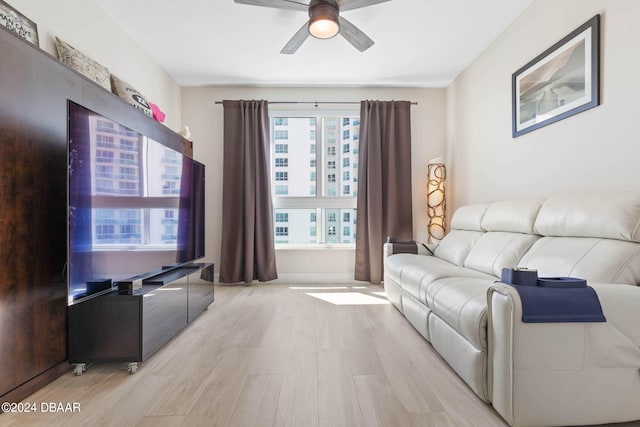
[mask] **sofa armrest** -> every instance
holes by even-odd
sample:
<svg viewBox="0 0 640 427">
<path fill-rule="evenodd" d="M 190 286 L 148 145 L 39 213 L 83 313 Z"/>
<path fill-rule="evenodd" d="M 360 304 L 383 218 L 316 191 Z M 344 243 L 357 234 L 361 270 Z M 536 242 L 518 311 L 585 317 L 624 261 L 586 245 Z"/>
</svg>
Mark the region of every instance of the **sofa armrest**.
<svg viewBox="0 0 640 427">
<path fill-rule="evenodd" d="M 431 244 L 426 244 L 418 242 L 414 242 L 416 246 L 415 253 L 422 255 L 433 255 L 437 245 Z M 384 244 L 383 250 L 383 254 L 384 258 L 385 258 L 394 254 L 399 252 L 397 251 L 394 252 L 394 243 L 390 243 L 388 242 Z M 403 245 L 407 245 L 405 242 Z"/>
<path fill-rule="evenodd" d="M 628 421 L 640 419 L 640 330 L 640 287 L 625 285 L 592 285 L 598 294 L 607 322 L 603 323 L 522 323 L 522 303 L 514 287 L 499 283 L 492 286 L 488 292 L 489 386 L 493 407 L 513 426 L 581 425 Z"/>
</svg>

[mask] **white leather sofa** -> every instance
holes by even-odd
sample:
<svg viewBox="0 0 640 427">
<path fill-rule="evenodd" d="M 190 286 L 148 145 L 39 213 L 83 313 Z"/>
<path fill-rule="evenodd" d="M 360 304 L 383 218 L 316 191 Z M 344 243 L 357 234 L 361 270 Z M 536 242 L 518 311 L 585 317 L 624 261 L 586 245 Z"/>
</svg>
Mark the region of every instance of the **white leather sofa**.
<svg viewBox="0 0 640 427">
<path fill-rule="evenodd" d="M 424 337 L 481 399 L 490 403 L 511 426 L 542 426 L 583 425 L 640 420 L 640 253 L 640 193 L 556 195 L 545 199 L 524 199 L 465 206 L 458 209 L 451 219 L 451 230 L 435 249 L 433 257 L 419 244 L 419 254 L 393 253 L 393 244 L 385 244 L 384 287 L 389 300 Z M 503 267 L 537 268 L 539 276 L 570 276 L 584 278 L 596 290 L 606 319 L 606 323 L 523 323 L 521 301 L 513 287 L 497 282 Z"/>
</svg>

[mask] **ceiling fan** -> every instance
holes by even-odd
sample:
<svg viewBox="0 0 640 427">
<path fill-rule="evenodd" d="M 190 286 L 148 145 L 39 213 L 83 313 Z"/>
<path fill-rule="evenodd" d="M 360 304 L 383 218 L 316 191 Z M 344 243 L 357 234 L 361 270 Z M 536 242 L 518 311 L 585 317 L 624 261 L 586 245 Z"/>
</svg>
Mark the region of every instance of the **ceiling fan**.
<svg viewBox="0 0 640 427">
<path fill-rule="evenodd" d="M 340 34 L 351 44 L 360 51 L 364 51 L 373 45 L 374 41 L 352 23 L 341 16 L 339 12 L 370 6 L 391 0 L 312 0 L 308 3 L 296 0 L 234 0 L 234 3 L 308 12 L 309 19 L 294 35 L 279 53 L 286 54 L 294 54 L 309 35 L 322 39 L 328 39 Z"/>
</svg>

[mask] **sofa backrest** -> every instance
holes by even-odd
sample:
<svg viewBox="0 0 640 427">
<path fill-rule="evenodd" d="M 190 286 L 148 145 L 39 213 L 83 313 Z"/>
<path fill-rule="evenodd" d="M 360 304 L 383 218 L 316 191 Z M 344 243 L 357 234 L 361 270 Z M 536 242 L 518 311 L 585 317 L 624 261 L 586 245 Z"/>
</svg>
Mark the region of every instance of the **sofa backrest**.
<svg viewBox="0 0 640 427">
<path fill-rule="evenodd" d="M 622 192 L 618 193 L 599 193 L 579 195 L 555 196 L 547 198 L 541 207 L 536 219 L 534 229 L 535 233 L 545 236 L 580 237 L 587 237 L 604 238 L 636 242 L 640 242 L 640 193 Z"/>
<path fill-rule="evenodd" d="M 502 268 L 506 266 L 510 267 L 516 265 L 522 256 L 539 237 L 533 234 L 535 218 L 543 200 L 518 199 L 478 205 L 470 205 L 459 208 L 454 214 L 451 223 L 452 230 L 442 241 L 436 250 L 436 255 L 454 264 L 474 269 L 492 275 L 499 276 Z"/>
<path fill-rule="evenodd" d="M 465 206 L 455 211 L 451 223 L 451 230 L 436 249 L 435 255 L 455 264 L 498 276 L 503 267 L 519 266 L 537 269 L 540 276 L 572 276 L 584 278 L 591 282 L 640 284 L 640 193 L 626 192 L 598 193 L 553 196 L 545 199 L 520 199 Z"/>
<path fill-rule="evenodd" d="M 440 243 L 437 247 L 435 251 L 436 256 L 459 266 L 463 265 L 464 261 L 473 247 L 483 234 L 482 221 L 489 204 L 477 204 L 459 207 L 455 212 L 451 221 L 451 230 Z"/>
<path fill-rule="evenodd" d="M 640 284 L 640 194 L 632 192 L 616 192 L 552 196 L 545 200 L 537 216 L 534 228 L 535 233 L 543 236 L 520 261 L 519 266 L 536 268 L 540 276 L 573 276 L 585 278 L 590 282 Z"/>
</svg>

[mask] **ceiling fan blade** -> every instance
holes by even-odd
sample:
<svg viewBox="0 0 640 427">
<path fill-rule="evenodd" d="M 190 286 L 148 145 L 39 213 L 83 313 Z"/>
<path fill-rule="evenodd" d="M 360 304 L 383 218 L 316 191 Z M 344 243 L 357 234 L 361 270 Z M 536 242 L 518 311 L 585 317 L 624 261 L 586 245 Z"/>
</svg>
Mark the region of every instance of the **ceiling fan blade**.
<svg viewBox="0 0 640 427">
<path fill-rule="evenodd" d="M 346 11 L 373 5 L 389 1 L 391 0 L 338 0 L 339 10 L 342 11 Z"/>
<path fill-rule="evenodd" d="M 242 4 L 258 6 L 274 8 L 280 9 L 293 10 L 303 11 L 307 12 L 309 7 L 308 5 L 300 2 L 289 0 L 234 0 L 234 2 L 238 4 Z"/>
<path fill-rule="evenodd" d="M 283 48 L 280 53 L 283 54 L 294 54 L 307 38 L 309 36 L 308 27 L 308 22 L 306 22 L 294 35 L 287 43 Z"/>
<path fill-rule="evenodd" d="M 366 50 L 371 47 L 375 42 L 371 39 L 363 32 L 353 24 L 341 16 L 339 16 L 340 34 L 351 44 L 360 51 L 362 52 Z"/>
</svg>

